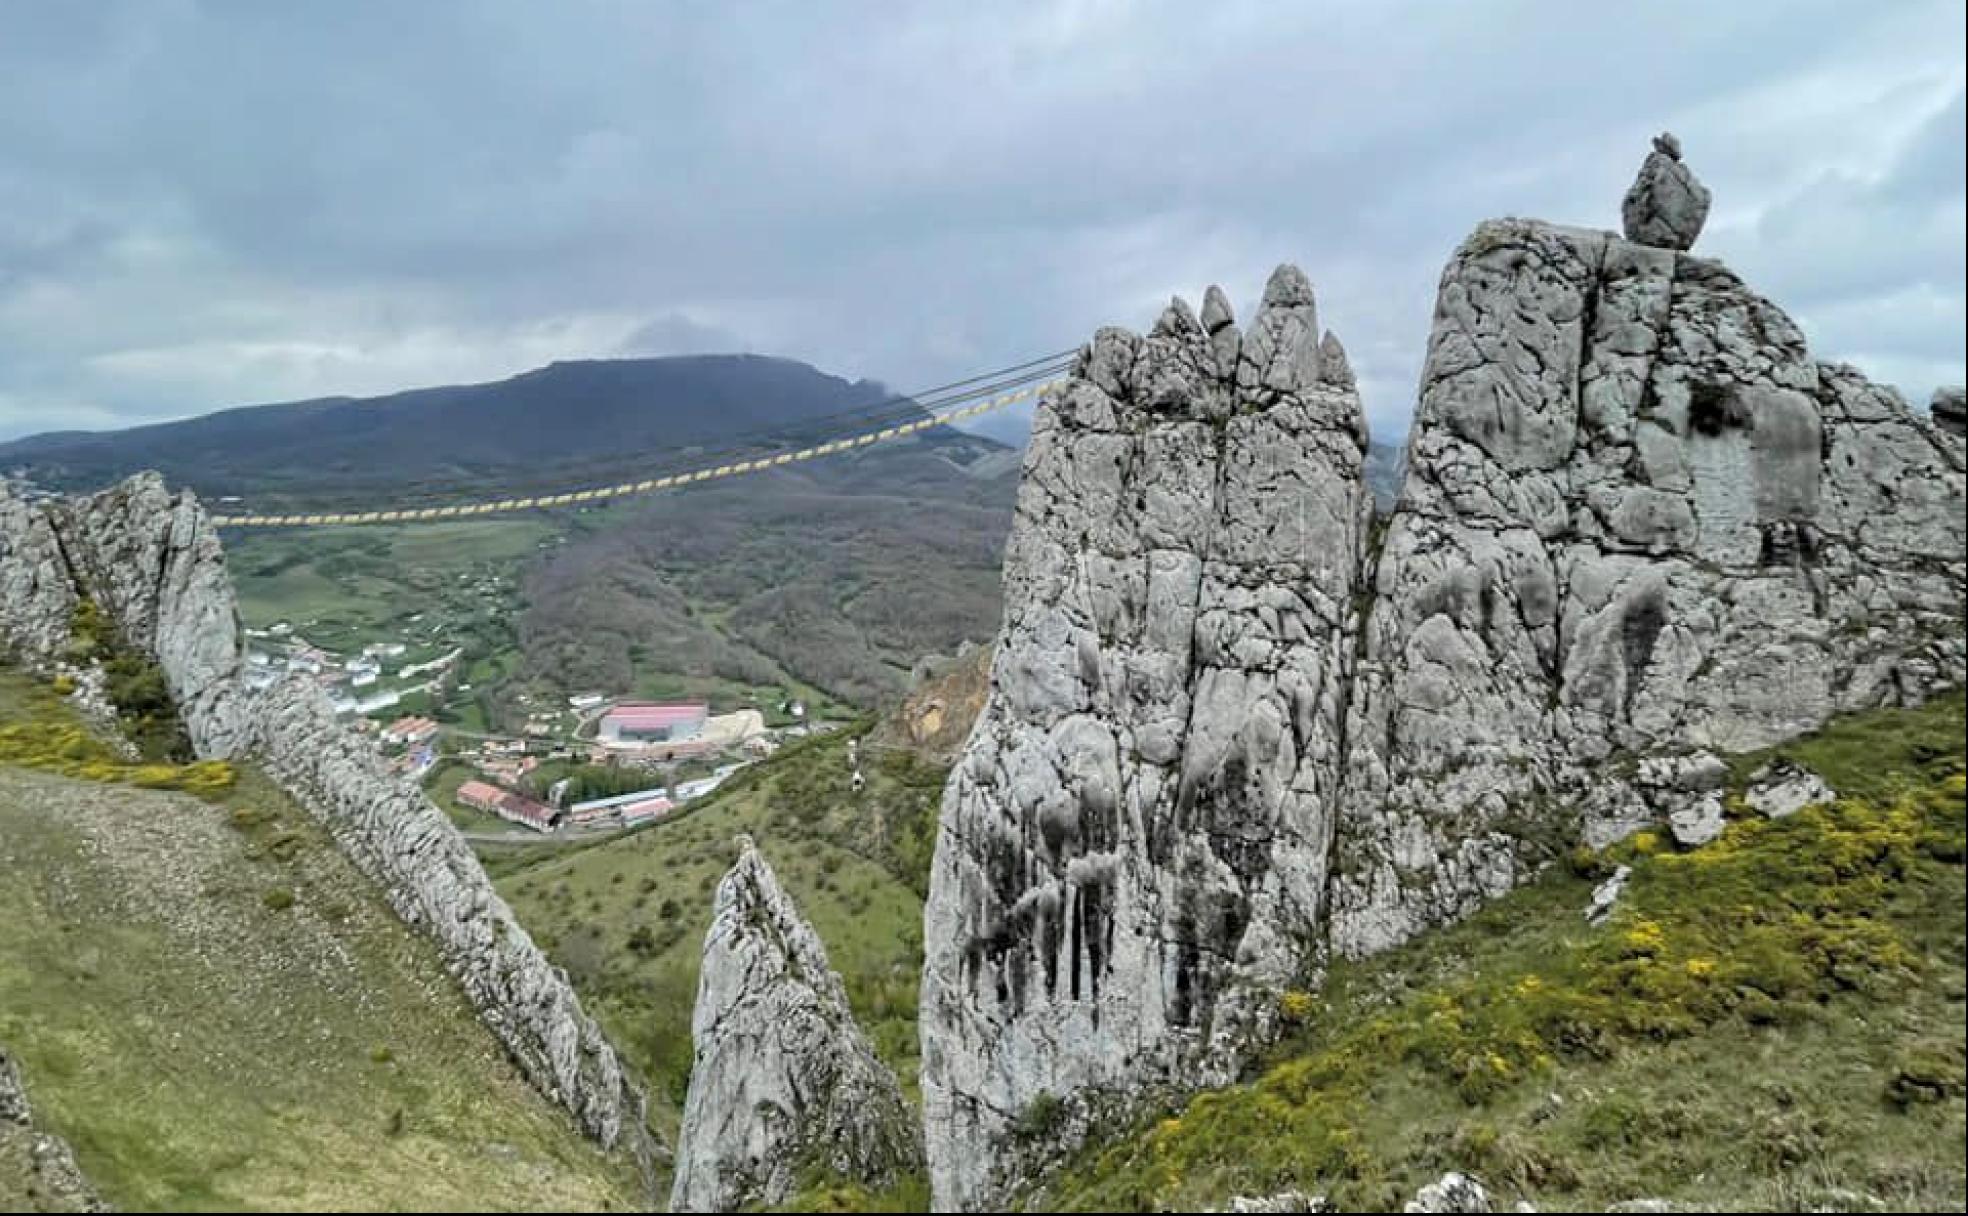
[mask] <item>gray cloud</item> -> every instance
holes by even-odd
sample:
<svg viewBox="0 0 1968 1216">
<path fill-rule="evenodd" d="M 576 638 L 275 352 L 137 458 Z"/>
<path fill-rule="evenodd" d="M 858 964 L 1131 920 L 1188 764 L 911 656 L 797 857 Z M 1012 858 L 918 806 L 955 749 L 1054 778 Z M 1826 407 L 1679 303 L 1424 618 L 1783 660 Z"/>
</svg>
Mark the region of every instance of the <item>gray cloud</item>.
<svg viewBox="0 0 1968 1216">
<path fill-rule="evenodd" d="M 1477 219 L 1514 213 L 1609 227 L 1650 132 L 1672 126 L 1718 198 L 1704 245 L 1795 312 L 1821 354 L 1855 361 L 1916 395 L 1963 374 L 1963 18 L 1959 3 L 1679 2 L 1600 10 L 1550 2 L 1473 6 L 1383 3 L 1144 5 L 1092 0 L 1037 6 L 528 4 L 518 0 L 312 5 L 134 2 L 10 8 L 0 50 L 0 437 L 53 427 L 122 425 L 250 402 L 499 377 L 553 359 L 735 348 L 785 354 L 899 386 L 935 383 L 1077 343 L 1101 323 L 1148 324 L 1166 297 L 1220 281 L 1247 308 L 1276 261 L 1300 261 L 1354 358 L 1377 432 L 1396 436 L 1405 424 L 1441 262 Z"/>
</svg>

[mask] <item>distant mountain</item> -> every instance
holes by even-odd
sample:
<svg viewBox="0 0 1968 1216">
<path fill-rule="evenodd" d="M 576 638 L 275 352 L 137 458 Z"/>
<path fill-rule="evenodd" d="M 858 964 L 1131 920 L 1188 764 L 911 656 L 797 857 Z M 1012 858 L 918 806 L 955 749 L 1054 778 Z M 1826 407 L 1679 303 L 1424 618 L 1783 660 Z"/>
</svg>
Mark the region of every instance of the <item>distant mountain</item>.
<svg viewBox="0 0 1968 1216">
<path fill-rule="evenodd" d="M 435 491 L 498 475 L 503 488 L 517 471 L 542 479 L 639 471 L 653 454 L 678 458 L 773 437 L 820 434 L 830 416 L 889 404 L 892 416 L 917 416 L 919 412 L 875 382 L 843 380 L 796 361 L 748 354 L 557 363 L 495 383 L 427 388 L 367 399 L 335 398 L 229 409 L 196 418 L 111 432 L 52 432 L 0 444 L 0 471 L 22 471 L 50 488 L 74 489 L 99 485 L 146 467 L 210 496 L 237 494 L 277 499 L 414 484 Z"/>
</svg>

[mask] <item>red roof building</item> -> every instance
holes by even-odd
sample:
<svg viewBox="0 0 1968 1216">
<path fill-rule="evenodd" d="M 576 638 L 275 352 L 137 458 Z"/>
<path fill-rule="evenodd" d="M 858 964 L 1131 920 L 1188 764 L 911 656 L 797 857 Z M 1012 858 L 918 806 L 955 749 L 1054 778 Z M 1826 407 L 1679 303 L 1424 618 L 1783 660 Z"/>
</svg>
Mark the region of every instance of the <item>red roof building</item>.
<svg viewBox="0 0 1968 1216">
<path fill-rule="evenodd" d="M 701 732 L 708 716 L 708 705 L 701 703 L 669 704 L 641 702 L 622 702 L 611 708 L 600 720 L 600 739 L 606 743 L 631 744 L 678 741 L 692 738 Z"/>
<path fill-rule="evenodd" d="M 460 803 L 495 815 L 541 832 L 551 832 L 560 823 L 561 815 L 555 809 L 535 800 L 484 782 L 474 780 L 462 783 L 455 796 Z"/>
</svg>

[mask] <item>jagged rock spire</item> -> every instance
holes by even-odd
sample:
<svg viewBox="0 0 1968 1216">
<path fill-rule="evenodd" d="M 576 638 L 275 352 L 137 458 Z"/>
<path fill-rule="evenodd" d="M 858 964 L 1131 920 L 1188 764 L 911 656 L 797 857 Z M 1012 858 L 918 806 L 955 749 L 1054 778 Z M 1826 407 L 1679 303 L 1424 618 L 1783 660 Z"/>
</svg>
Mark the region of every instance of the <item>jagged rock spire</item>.
<svg viewBox="0 0 1968 1216">
<path fill-rule="evenodd" d="M 1624 200 L 1622 208 L 1624 235 L 1632 242 L 1683 251 L 1692 247 L 1700 233 L 1709 210 L 1711 193 L 1682 162 L 1679 140 L 1665 131 L 1654 139 L 1652 149 Z"/>
<path fill-rule="evenodd" d="M 822 942 L 798 912 L 749 837 L 739 837 L 739 858 L 717 887 L 692 1023 L 695 1057 L 677 1150 L 670 1210 L 704 1212 L 778 1203 L 788 1195 L 803 1171 L 814 1166 L 877 1187 L 921 1166 L 920 1141 L 895 1077 L 876 1057 L 852 1017 L 841 980 L 830 968 Z"/>
<path fill-rule="evenodd" d="M 1200 316 L 1176 300 L 1144 338 L 1114 328 L 1099 332 L 1066 387 L 1040 406 L 1005 565 L 1006 595 L 989 700 L 946 790 L 925 923 L 926 964 L 920 1014 L 927 1149 L 938 1207 L 989 1208 L 1017 1153 L 1061 1148 L 1087 1120 L 1067 1114 L 1054 1137 L 1008 1137 L 1020 1116 L 1046 1097 L 1128 1091 L 1153 1077 L 1225 1077 L 1275 1006 L 1270 993 L 1297 965 L 1322 897 L 1355 587 L 1370 508 L 1362 476 L 1365 424 L 1336 340 L 1322 335 L 1311 283 L 1297 267 L 1282 266 L 1242 335 L 1221 290 L 1206 291 Z"/>
</svg>

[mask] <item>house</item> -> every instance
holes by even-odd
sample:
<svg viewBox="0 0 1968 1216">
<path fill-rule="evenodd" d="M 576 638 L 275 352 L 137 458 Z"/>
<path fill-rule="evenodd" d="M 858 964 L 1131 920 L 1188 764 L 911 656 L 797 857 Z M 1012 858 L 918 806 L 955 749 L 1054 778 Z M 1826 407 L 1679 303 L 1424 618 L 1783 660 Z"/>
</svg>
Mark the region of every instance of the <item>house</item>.
<svg viewBox="0 0 1968 1216">
<path fill-rule="evenodd" d="M 438 724 L 431 719 L 415 716 L 410 716 L 397 719 L 385 728 L 381 735 L 383 744 L 406 744 L 414 746 L 428 742 L 435 737 L 439 729 Z"/>
<path fill-rule="evenodd" d="M 616 796 L 591 800 L 576 804 L 567 811 L 568 822 L 578 826 L 591 827 L 613 822 L 628 825 L 660 817 L 675 806 L 661 787 Z"/>
<path fill-rule="evenodd" d="M 624 825 L 631 825 L 660 817 L 672 809 L 674 804 L 667 798 L 655 797 L 628 804 L 618 808 L 617 813 Z"/>
<path fill-rule="evenodd" d="M 569 706 L 578 711 L 594 708 L 603 704 L 606 698 L 603 694 L 595 692 L 572 695 L 568 698 Z"/>
<path fill-rule="evenodd" d="M 580 802 L 568 808 L 570 815 L 578 819 L 584 815 L 591 815 L 597 812 L 611 810 L 634 803 L 666 796 L 666 789 L 663 785 L 632 792 Z"/>
<path fill-rule="evenodd" d="M 562 821 L 561 813 L 531 798 L 479 781 L 466 781 L 457 789 L 456 798 L 461 804 L 483 811 L 541 832 L 552 832 Z"/>
<path fill-rule="evenodd" d="M 634 745 L 675 742 L 694 738 L 703 730 L 708 714 L 708 705 L 701 703 L 664 704 L 643 702 L 621 702 L 612 707 L 601 719 L 599 738 L 604 743 L 612 745 Z"/>
</svg>

